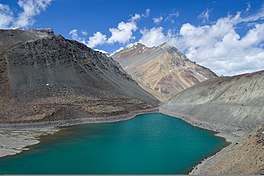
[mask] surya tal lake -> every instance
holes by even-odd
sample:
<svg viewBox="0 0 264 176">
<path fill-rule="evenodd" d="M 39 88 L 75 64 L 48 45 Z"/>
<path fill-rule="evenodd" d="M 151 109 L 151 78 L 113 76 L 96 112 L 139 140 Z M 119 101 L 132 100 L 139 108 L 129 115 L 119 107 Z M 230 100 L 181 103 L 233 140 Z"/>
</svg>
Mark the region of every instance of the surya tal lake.
<svg viewBox="0 0 264 176">
<path fill-rule="evenodd" d="M 64 129 L 56 134 L 41 138 L 41 143 L 30 147 L 30 150 L 14 156 L 5 157 L 0 159 L 0 174 L 181 174 L 186 173 L 205 158 L 213 154 L 223 147 L 227 145 L 225 139 L 214 136 L 214 132 L 195 127 L 179 119 L 159 113 L 139 115 L 131 120 L 113 123 L 93 124 L 80 125 Z"/>
</svg>

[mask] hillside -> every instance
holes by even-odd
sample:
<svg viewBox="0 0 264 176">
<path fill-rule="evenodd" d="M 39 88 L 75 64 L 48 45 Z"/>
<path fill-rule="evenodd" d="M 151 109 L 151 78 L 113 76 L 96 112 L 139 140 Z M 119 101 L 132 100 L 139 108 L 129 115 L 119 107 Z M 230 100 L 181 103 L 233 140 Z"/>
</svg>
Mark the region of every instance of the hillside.
<svg viewBox="0 0 264 176">
<path fill-rule="evenodd" d="M 100 117 L 124 114 L 134 111 L 148 109 L 158 106 L 159 101 L 140 87 L 120 66 L 117 62 L 103 54 L 95 51 L 78 42 L 66 39 L 59 35 L 54 34 L 52 30 L 0 30 L 0 37 L 1 41 L 0 46 L 0 94 L 1 98 L 0 103 L 0 123 L 23 122 L 63 120 L 68 119 L 86 117 Z"/>
<path fill-rule="evenodd" d="M 264 71 L 230 77 L 223 77 L 203 82 L 185 90 L 177 95 L 169 101 L 165 103 L 160 107 L 160 111 L 178 116 L 194 125 L 220 132 L 220 134 L 227 138 L 232 144 L 196 167 L 192 172 L 192 174 L 206 175 L 239 174 L 256 174 L 263 173 L 264 169 L 264 98 L 264 93 L 263 89 L 264 85 Z"/>
<path fill-rule="evenodd" d="M 208 79 L 217 77 L 213 72 L 206 68 L 199 65 L 194 62 L 190 61 L 187 57 L 174 47 L 169 46 L 165 43 L 159 46 L 155 47 L 149 48 L 142 44 L 138 43 L 131 46 L 111 55 L 132 77 L 134 79 L 146 90 L 157 98 L 162 101 L 166 101 L 180 92 L 185 89 Z"/>
<path fill-rule="evenodd" d="M 226 148 L 210 158 L 205 162 L 197 166 L 190 174 L 197 175 L 228 175 L 232 174 L 237 175 L 241 174 L 243 175 L 247 174 L 248 175 L 252 174 L 257 175 L 258 174 L 264 175 L 264 139 L 261 135 L 264 129 L 258 128 L 240 140 L 239 144 L 238 142 L 232 144 Z"/>
<path fill-rule="evenodd" d="M 161 106 L 161 109 L 178 114 L 194 117 L 196 119 L 213 124 L 218 124 L 248 130 L 252 130 L 258 125 L 264 123 L 264 108 L 263 110 L 264 102 L 264 93 L 263 89 L 264 85 L 264 71 L 247 74 L 230 77 L 222 77 L 200 83 L 182 92 Z"/>
</svg>

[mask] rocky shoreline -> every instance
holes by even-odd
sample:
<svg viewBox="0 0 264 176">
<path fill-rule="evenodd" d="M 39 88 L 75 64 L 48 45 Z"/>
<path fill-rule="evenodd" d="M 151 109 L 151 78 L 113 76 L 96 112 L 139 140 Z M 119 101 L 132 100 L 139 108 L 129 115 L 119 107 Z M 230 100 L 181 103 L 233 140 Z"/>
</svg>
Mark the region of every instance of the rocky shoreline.
<svg viewBox="0 0 264 176">
<path fill-rule="evenodd" d="M 188 117 L 181 114 L 176 114 L 168 112 L 163 109 L 151 109 L 131 112 L 128 114 L 113 116 L 107 118 L 103 117 L 97 118 L 85 118 L 69 120 L 66 121 L 64 120 L 49 122 L 24 123 L 18 124 L 0 124 L 0 140 L 5 142 L 1 142 L 0 147 L 0 157 L 17 154 L 29 149 L 27 147 L 32 145 L 39 144 L 41 136 L 53 134 L 59 131 L 59 127 L 71 126 L 80 124 L 97 123 L 106 123 L 122 121 L 131 119 L 138 115 L 147 113 L 160 112 L 174 117 L 179 118 L 194 126 L 205 129 L 217 132 L 216 136 L 225 138 L 227 142 L 231 144 L 227 146 L 213 155 L 206 158 L 199 164 L 195 166 L 189 174 L 193 174 L 194 175 L 202 173 L 201 171 L 213 165 L 218 161 L 231 150 L 233 146 L 237 144 L 243 137 L 248 133 L 237 128 L 223 127 L 220 125 L 213 125 L 205 122 L 199 121 L 191 117 Z"/>
<path fill-rule="evenodd" d="M 41 141 L 39 140 L 41 136 L 50 135 L 55 133 L 59 131 L 59 127 L 71 126 L 75 125 L 93 123 L 106 123 L 122 121 L 131 119 L 137 116 L 137 115 L 156 112 L 158 111 L 158 108 L 150 109 L 130 112 L 129 114 L 120 115 L 116 116 L 112 116 L 107 118 L 103 117 L 93 118 L 84 118 L 69 120 L 63 120 L 47 122 L 24 123 L 10 124 L 0 124 L 0 158 L 3 157 L 17 154 L 29 149 L 26 147 L 37 144 Z"/>
<path fill-rule="evenodd" d="M 204 159 L 201 163 L 195 166 L 189 173 L 189 174 L 194 175 L 199 175 L 205 173 L 205 170 L 213 166 L 215 166 L 216 163 L 220 161 L 222 157 L 227 155 L 232 149 L 235 145 L 236 145 L 244 138 L 250 133 L 246 131 L 242 131 L 241 129 L 234 127 L 224 127 L 220 125 L 211 124 L 207 122 L 201 121 L 187 115 L 173 113 L 167 111 L 163 109 L 160 109 L 159 112 L 178 118 L 179 118 L 194 126 L 205 129 L 217 132 L 216 136 L 222 137 L 226 139 L 226 141 L 230 143 L 230 144 L 214 154 L 215 155 L 209 156 L 210 157 Z"/>
<path fill-rule="evenodd" d="M 192 125 L 197 127 L 213 131 L 217 132 L 217 136 L 225 138 L 227 142 L 234 143 L 232 142 L 237 142 L 243 136 L 247 133 L 247 132 L 240 129 L 236 127 L 232 126 L 224 126 L 220 124 L 212 124 L 207 122 L 201 121 L 187 115 L 183 114 L 178 114 L 171 112 L 167 111 L 164 109 L 160 108 L 159 111 L 160 112 L 174 117 L 179 118 Z"/>
</svg>

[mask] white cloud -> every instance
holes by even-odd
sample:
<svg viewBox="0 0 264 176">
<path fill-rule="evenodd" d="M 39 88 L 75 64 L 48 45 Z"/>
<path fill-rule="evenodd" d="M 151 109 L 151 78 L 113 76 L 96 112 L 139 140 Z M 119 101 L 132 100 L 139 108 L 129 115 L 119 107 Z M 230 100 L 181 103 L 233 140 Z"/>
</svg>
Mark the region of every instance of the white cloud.
<svg viewBox="0 0 264 176">
<path fill-rule="evenodd" d="M 87 47 L 88 46 L 92 48 L 94 48 L 96 46 L 104 44 L 107 40 L 106 35 L 104 35 L 100 32 L 96 32 L 92 37 L 89 37 L 89 39 L 87 43 Z"/>
<path fill-rule="evenodd" d="M 161 27 L 157 27 L 159 28 L 152 27 L 154 28 L 149 29 L 151 30 L 145 29 L 140 31 L 142 35 L 141 39 L 139 39 L 139 42 L 149 47 L 156 46 L 157 46 L 167 41 L 167 37 L 166 36 L 163 32 L 163 28 Z"/>
<path fill-rule="evenodd" d="M 158 27 L 154 28 L 141 30 L 142 36 L 139 41 L 148 46 L 156 46 L 162 44 L 163 42 L 167 42 L 171 45 L 175 46 L 186 54 L 190 59 L 195 61 L 200 64 L 209 68 L 219 75 L 231 75 L 260 70 L 264 68 L 264 25 L 262 22 L 262 9 L 259 12 L 250 16 L 242 17 L 239 12 L 234 16 L 229 16 L 218 19 L 215 23 L 208 25 L 196 26 L 189 23 L 186 23 L 182 25 L 178 33 L 174 33 L 171 31 L 165 32 L 162 27 Z M 245 22 L 254 22 L 250 29 L 242 36 L 236 31 L 238 26 Z"/>
<path fill-rule="evenodd" d="M 239 21 L 243 21 L 243 17 L 240 17 L 240 12 L 236 16 L 232 17 L 231 16 L 219 19 L 215 24 L 211 25 L 200 26 L 196 26 L 189 24 L 185 24 L 181 27 L 180 34 L 176 40 L 175 45 L 182 50 L 186 52 L 187 57 L 194 60 L 202 65 L 209 67 L 219 75 L 231 75 L 254 71 L 259 70 L 264 68 L 264 50 L 261 46 L 264 40 L 264 24 L 257 24 L 247 32 L 245 36 L 240 36 L 236 31 L 236 27 L 239 23 Z"/>
<path fill-rule="evenodd" d="M 161 15 L 160 17 L 154 18 L 153 17 L 153 22 L 157 24 L 161 22 L 163 19 L 163 17 Z"/>
<path fill-rule="evenodd" d="M 200 19 L 204 22 L 202 23 L 205 23 L 209 21 L 209 18 L 210 14 L 209 16 L 210 11 L 207 9 L 201 13 L 198 17 Z"/>
<path fill-rule="evenodd" d="M 118 24 L 116 28 L 109 28 L 111 35 L 108 37 L 100 32 L 99 31 L 90 36 L 87 42 L 85 38 L 81 38 L 78 34 L 78 33 L 77 29 L 74 29 L 68 33 L 71 37 L 73 39 L 83 43 L 92 48 L 93 48 L 99 45 L 106 44 L 104 43 L 110 44 L 117 43 L 121 44 L 125 44 L 135 39 L 134 32 L 138 29 L 137 25 L 137 21 L 141 19 L 141 18 L 145 18 L 149 16 L 150 13 L 150 9 L 146 9 L 145 13 L 143 14 L 134 14 L 127 22 L 123 22 L 123 21 L 119 23 Z M 87 35 L 86 31 L 85 33 L 82 32 L 83 37 Z"/>
<path fill-rule="evenodd" d="M 74 29 L 70 31 L 69 34 L 73 40 L 79 41 L 79 42 L 83 43 L 89 47 L 94 48 L 96 46 L 104 44 L 107 40 L 106 36 L 101 33 L 102 32 L 97 32 L 92 35 L 94 36 L 90 36 L 88 40 L 86 41 L 84 37 L 80 37 L 80 36 L 77 29 Z M 80 33 L 84 36 L 87 36 L 82 32 Z"/>
<path fill-rule="evenodd" d="M 13 18 L 13 13 L 10 9 L 8 5 L 6 5 L 0 4 L 0 28 L 8 28 L 10 25 L 14 17 Z"/>
<path fill-rule="evenodd" d="M 124 44 L 128 42 L 132 39 L 134 39 L 133 32 L 137 30 L 137 26 L 135 21 L 130 21 L 132 22 L 120 22 L 117 27 L 118 28 L 110 28 L 109 31 L 111 32 L 111 36 L 108 40 L 108 43 L 120 43 Z"/>
<path fill-rule="evenodd" d="M 253 22 L 259 20 L 263 20 L 264 18 L 264 6 L 256 13 L 251 15 L 244 18 L 241 18 L 239 22 Z"/>
<path fill-rule="evenodd" d="M 131 21 L 135 21 L 140 19 L 141 17 L 141 15 L 139 14 L 135 14 L 135 15 L 131 17 Z"/>
<path fill-rule="evenodd" d="M 78 30 L 76 29 L 74 29 L 70 31 L 69 34 L 73 40 L 75 40 L 80 42 L 84 42 L 84 38 L 79 37 L 78 32 Z"/>
<path fill-rule="evenodd" d="M 136 14 L 129 19 L 128 22 L 123 22 L 123 21 L 118 24 L 117 28 L 110 28 L 109 30 L 111 34 L 112 35 L 108 38 L 107 43 L 112 44 L 112 43 L 116 43 L 125 44 L 129 42 L 135 38 L 133 34 L 138 28 L 137 25 L 137 21 L 141 19 L 142 17 L 146 18 L 148 17 L 150 13 L 150 9 L 147 9 L 144 14 Z"/>
<path fill-rule="evenodd" d="M 14 12 L 11 11 L 9 6 L 7 5 L 0 4 L 0 27 L 3 28 L 12 28 L 27 27 L 33 25 L 35 22 L 34 17 L 38 15 L 43 11 L 45 11 L 48 6 L 50 5 L 52 0 L 20 0 L 18 1 L 18 5 L 22 10 L 23 11 L 15 15 L 14 14 L 15 10 Z"/>
</svg>

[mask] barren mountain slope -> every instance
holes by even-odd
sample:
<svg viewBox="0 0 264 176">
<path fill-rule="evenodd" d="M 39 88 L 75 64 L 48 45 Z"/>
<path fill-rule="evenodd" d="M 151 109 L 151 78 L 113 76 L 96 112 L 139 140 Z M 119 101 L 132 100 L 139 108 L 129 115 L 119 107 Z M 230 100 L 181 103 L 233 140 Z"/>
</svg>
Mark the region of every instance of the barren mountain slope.
<svg viewBox="0 0 264 176">
<path fill-rule="evenodd" d="M 198 169 L 192 171 L 192 174 L 207 175 L 230 174 L 258 174 L 264 171 L 264 130 L 263 132 L 264 122 L 264 71 L 230 77 L 223 77 L 203 82 L 185 90 L 177 95 L 169 101 L 165 103 L 160 107 L 160 111 L 182 117 L 184 119 L 198 126 L 221 132 L 223 134 L 232 138 L 239 138 L 236 140 L 231 140 L 233 143 L 229 146 L 210 158 L 200 165 L 198 165 Z"/>
<path fill-rule="evenodd" d="M 205 163 L 201 165 L 198 165 L 197 169 L 193 170 L 191 174 L 196 175 L 228 175 L 232 174 L 236 175 L 241 174 L 245 175 L 246 174 L 264 174 L 264 139 L 261 135 L 264 129 L 258 128 L 252 132 L 244 137 L 239 143 L 234 143 L 229 146 L 212 157 Z"/>
<path fill-rule="evenodd" d="M 194 117 L 196 119 L 214 124 L 218 124 L 237 127 L 243 129 L 253 129 L 256 125 L 264 123 L 264 78 L 264 71 L 230 77 L 223 77 L 203 82 L 196 85 L 182 92 L 161 106 L 161 109 L 178 114 Z"/>
<path fill-rule="evenodd" d="M 208 69 L 197 64 L 191 61 L 177 49 L 166 44 L 161 45 L 157 47 L 149 48 L 139 43 L 138 43 L 131 46 L 112 55 L 113 58 L 120 63 L 123 68 L 146 90 L 162 101 L 168 100 L 175 95 L 185 89 L 197 83 L 204 81 L 208 79 L 217 77 L 213 72 Z"/>
<path fill-rule="evenodd" d="M 50 30 L 46 31 L 0 30 L 0 39 L 6 39 L 1 42 L 0 71 L 0 93 L 1 97 L 0 104 L 0 122 L 12 122 L 39 121 L 85 117 L 109 116 L 113 115 L 124 114 L 136 110 L 140 110 L 158 106 L 158 100 L 141 88 L 115 61 L 103 54 L 95 51 L 78 42 L 65 39 L 61 36 L 53 34 Z"/>
</svg>

